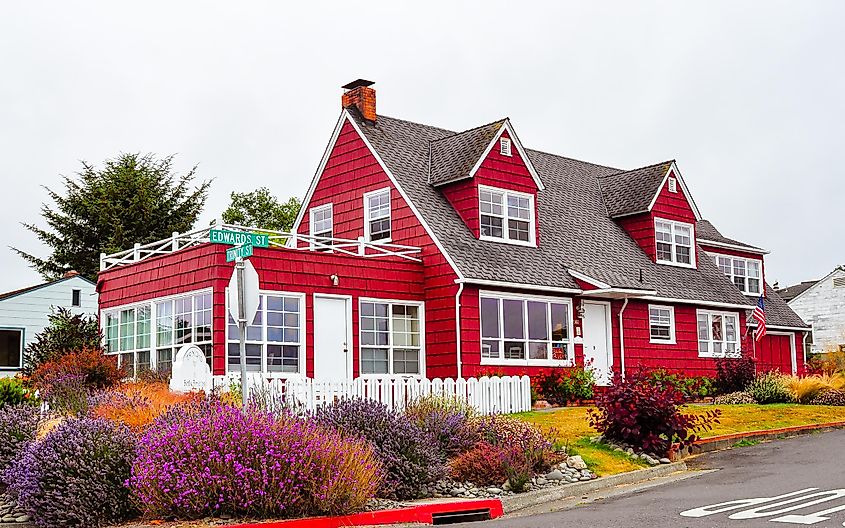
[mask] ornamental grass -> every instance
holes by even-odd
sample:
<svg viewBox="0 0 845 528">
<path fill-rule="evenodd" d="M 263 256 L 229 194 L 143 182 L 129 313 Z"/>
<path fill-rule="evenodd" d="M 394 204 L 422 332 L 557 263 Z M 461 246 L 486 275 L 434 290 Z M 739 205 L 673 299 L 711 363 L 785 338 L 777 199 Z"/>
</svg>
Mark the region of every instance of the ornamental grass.
<svg viewBox="0 0 845 528">
<path fill-rule="evenodd" d="M 117 386 L 92 398 L 90 413 L 94 416 L 125 424 L 134 432 L 138 433 L 142 431 L 162 414 L 174 405 L 197 401 L 203 397 L 199 394 L 195 393 L 182 394 L 170 391 L 169 387 L 166 383 L 156 382 L 129 382 Z"/>
</svg>

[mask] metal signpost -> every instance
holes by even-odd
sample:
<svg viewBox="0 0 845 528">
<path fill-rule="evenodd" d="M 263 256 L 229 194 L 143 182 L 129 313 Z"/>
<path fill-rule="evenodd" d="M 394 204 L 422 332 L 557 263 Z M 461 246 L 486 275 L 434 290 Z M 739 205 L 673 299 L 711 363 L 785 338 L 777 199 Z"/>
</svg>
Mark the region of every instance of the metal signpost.
<svg viewBox="0 0 845 528">
<path fill-rule="evenodd" d="M 235 269 L 229 282 L 228 293 L 228 308 L 232 318 L 237 321 L 239 330 L 239 348 L 242 400 L 244 407 L 249 403 L 249 390 L 247 376 L 246 353 L 246 329 L 249 321 L 254 320 L 259 304 L 259 280 L 257 272 L 251 262 L 245 259 L 252 256 L 254 247 L 268 247 L 269 237 L 265 235 L 219 230 L 210 231 L 210 239 L 212 243 L 231 244 L 235 246 L 226 250 L 227 262 L 235 261 Z"/>
</svg>

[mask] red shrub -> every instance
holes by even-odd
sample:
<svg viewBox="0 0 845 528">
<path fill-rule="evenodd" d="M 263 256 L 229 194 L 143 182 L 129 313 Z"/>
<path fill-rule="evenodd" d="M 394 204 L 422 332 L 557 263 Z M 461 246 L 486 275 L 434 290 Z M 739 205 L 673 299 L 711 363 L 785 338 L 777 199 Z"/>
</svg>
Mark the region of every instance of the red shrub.
<svg viewBox="0 0 845 528">
<path fill-rule="evenodd" d="M 101 389 L 110 387 L 116 384 L 125 377 L 124 371 L 117 366 L 117 357 L 104 355 L 101 349 L 85 348 L 43 363 L 35 370 L 31 378 L 33 385 L 40 390 L 48 389 L 57 380 L 70 376 L 81 377 L 85 386 L 92 389 Z"/>
<path fill-rule="evenodd" d="M 597 398 L 597 410 L 589 410 L 590 425 L 608 438 L 628 444 L 634 447 L 662 455 L 668 452 L 673 442 L 677 442 L 684 446 L 691 444 L 698 439 L 696 433 L 702 430 L 710 430 L 713 423 L 718 423 L 719 409 L 713 410 L 698 416 L 681 413 L 680 406 L 684 400 L 683 394 L 674 386 L 657 384 L 644 372 L 630 374 L 624 381 L 620 376 L 614 376 L 612 386 Z"/>
</svg>

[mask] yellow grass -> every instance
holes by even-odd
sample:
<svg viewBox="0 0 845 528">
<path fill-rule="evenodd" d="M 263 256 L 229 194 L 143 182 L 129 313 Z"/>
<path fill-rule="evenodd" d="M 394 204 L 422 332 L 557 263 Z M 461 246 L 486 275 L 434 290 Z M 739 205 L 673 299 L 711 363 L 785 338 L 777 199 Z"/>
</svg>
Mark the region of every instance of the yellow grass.
<svg viewBox="0 0 845 528">
<path fill-rule="evenodd" d="M 773 404 L 771 405 L 693 405 L 685 407 L 685 411 L 694 414 L 700 414 L 718 407 L 722 412 L 719 424 L 714 424 L 713 431 L 703 432 L 701 436 L 708 437 L 741 432 L 776 429 L 793 426 L 845 421 L 845 407 L 814 406 L 794 404 Z M 593 471 L 600 475 L 608 475 L 628 471 L 642 467 L 641 463 L 621 454 L 589 442 L 589 437 L 599 434 L 587 424 L 587 407 L 569 407 L 546 412 L 531 412 L 517 415 L 517 417 L 535 424 L 546 430 L 550 430 L 556 441 L 569 447 L 569 452 L 581 455 Z"/>
</svg>

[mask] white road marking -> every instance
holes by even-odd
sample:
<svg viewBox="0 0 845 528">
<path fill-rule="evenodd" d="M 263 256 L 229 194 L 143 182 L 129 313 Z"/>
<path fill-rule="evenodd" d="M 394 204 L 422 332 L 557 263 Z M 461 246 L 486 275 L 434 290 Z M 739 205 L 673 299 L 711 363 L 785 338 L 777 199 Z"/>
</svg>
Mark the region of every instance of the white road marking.
<svg viewBox="0 0 845 528">
<path fill-rule="evenodd" d="M 814 513 L 785 515 L 781 514 L 807 508 L 833 500 L 845 498 L 845 489 L 838 489 L 818 492 L 819 488 L 806 488 L 801 490 L 773 497 L 764 497 L 734 500 L 695 508 L 681 512 L 680 516 L 697 518 L 739 510 L 727 517 L 733 520 L 744 520 L 778 516 L 768 520 L 772 522 L 811 525 L 830 519 L 828 515 L 845 510 L 845 505 L 837 506 Z"/>
</svg>

